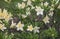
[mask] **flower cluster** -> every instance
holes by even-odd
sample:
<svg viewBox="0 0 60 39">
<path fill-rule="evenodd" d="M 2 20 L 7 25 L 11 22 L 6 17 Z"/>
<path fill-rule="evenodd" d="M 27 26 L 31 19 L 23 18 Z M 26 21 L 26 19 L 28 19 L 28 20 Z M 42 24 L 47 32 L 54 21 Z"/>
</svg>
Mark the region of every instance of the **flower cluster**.
<svg viewBox="0 0 60 39">
<path fill-rule="evenodd" d="M 42 23 L 44 23 L 45 25 L 50 24 L 52 18 L 54 14 L 55 5 L 57 5 L 59 3 L 59 0 L 56 1 L 56 0 L 53 0 L 53 2 L 51 1 L 52 4 L 50 5 L 50 3 L 46 1 L 45 2 L 43 0 L 36 1 L 36 0 L 21 0 L 21 2 L 19 2 L 14 5 L 15 8 L 17 8 L 17 10 L 15 12 L 17 12 L 17 13 L 8 12 L 8 10 L 7 9 L 4 9 L 2 10 L 2 9 L 0 9 L 0 22 L 1 24 L 0 24 L 0 30 L 4 31 L 5 29 L 7 29 L 7 27 L 5 27 L 4 22 L 5 21 L 9 23 L 9 20 L 11 20 L 11 23 L 10 26 L 9 26 L 10 28 L 15 28 L 17 31 L 24 31 L 26 30 L 32 32 L 33 31 L 35 34 L 36 32 L 39 33 L 40 31 L 39 30 L 40 30 L 40 25 L 39 24 L 36 24 L 38 22 L 40 23 L 42 21 Z M 17 22 L 14 22 L 15 19 L 14 19 L 14 15 L 17 15 L 20 20 L 20 21 Z M 5 0 L 5 2 L 7 2 L 8 4 L 10 4 L 12 0 Z M 60 5 L 59 4 L 57 8 L 60 9 Z M 28 27 L 26 29 L 23 28 Z M 51 25 L 48 25 L 51 26 Z M 36 4 L 37 3 L 37 5 Z M 14 8 L 13 9 L 14 10 Z M 55 2 L 55 3 L 54 2 Z M 14 11 L 13 11 L 14 12 Z M 17 18 L 16 18 L 17 19 Z M 4 20 L 3 20 L 4 19 Z M 53 20 L 54 21 L 54 20 Z M 54 22 L 55 23 L 55 22 Z"/>
</svg>

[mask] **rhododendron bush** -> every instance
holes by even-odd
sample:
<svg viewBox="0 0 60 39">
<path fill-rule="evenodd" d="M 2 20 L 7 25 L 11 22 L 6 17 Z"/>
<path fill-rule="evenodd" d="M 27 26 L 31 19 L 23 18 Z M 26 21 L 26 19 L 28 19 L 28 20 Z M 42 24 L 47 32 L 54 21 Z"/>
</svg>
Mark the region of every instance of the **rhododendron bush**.
<svg viewBox="0 0 60 39">
<path fill-rule="evenodd" d="M 60 39 L 60 0 L 0 0 L 0 39 Z"/>
</svg>

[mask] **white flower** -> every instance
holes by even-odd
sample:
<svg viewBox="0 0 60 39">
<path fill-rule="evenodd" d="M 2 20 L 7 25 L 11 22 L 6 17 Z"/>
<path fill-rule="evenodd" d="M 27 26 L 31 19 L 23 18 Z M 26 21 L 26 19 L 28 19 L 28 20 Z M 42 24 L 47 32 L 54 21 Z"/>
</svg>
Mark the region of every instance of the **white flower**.
<svg viewBox="0 0 60 39">
<path fill-rule="evenodd" d="M 0 30 L 4 31 L 6 28 L 4 25 L 5 24 L 0 24 Z"/>
<path fill-rule="evenodd" d="M 49 3 L 47 2 L 45 2 L 44 5 L 45 6 L 47 7 Z"/>
<path fill-rule="evenodd" d="M 42 1 L 41 4 L 42 7 L 44 5 Z"/>
<path fill-rule="evenodd" d="M 36 10 L 38 16 L 39 15 L 43 15 L 43 11 L 45 10 L 40 7 L 36 6 L 35 12 Z"/>
<path fill-rule="evenodd" d="M 0 19 L 6 19 L 4 20 L 8 22 L 12 15 L 11 16 L 11 12 L 9 15 L 6 9 L 3 9 L 3 13 L 1 9 L 0 8 Z"/>
<path fill-rule="evenodd" d="M 0 8 L 0 19 L 6 19 L 4 20 L 8 22 L 12 15 L 11 14 L 10 12 L 9 15 L 6 9 L 3 9 L 3 13 L 1 9 Z"/>
<path fill-rule="evenodd" d="M 19 30 L 23 31 L 24 23 L 23 25 L 20 21 L 16 26 L 18 32 Z"/>
<path fill-rule="evenodd" d="M 54 9 L 55 8 L 50 8 L 50 11 L 53 11 Z"/>
<path fill-rule="evenodd" d="M 50 8 L 49 14 L 47 15 L 52 16 L 53 16 L 54 12 L 53 13 L 54 8 Z"/>
<path fill-rule="evenodd" d="M 30 11 L 30 7 L 29 7 L 25 9 L 27 10 L 25 11 Z"/>
<path fill-rule="evenodd" d="M 30 15 L 31 14 L 29 10 L 27 13 L 26 11 L 26 15 Z"/>
<path fill-rule="evenodd" d="M 50 19 L 46 14 L 46 16 L 43 20 L 45 24 L 48 23 L 49 23 L 49 19 Z"/>
<path fill-rule="evenodd" d="M 54 22 L 55 23 L 56 23 L 55 19 Z"/>
<path fill-rule="evenodd" d="M 35 9 L 35 8 L 32 4 L 31 9 Z"/>
<path fill-rule="evenodd" d="M 12 19 L 12 23 L 10 27 L 10 28 L 14 28 L 12 27 L 16 26 L 16 24 L 15 22 L 14 24 Z"/>
<path fill-rule="evenodd" d="M 2 13 L 2 9 L 0 9 L 0 19 L 4 19 L 4 18 L 7 14 L 6 15 L 7 12 L 8 11 L 4 9 Z M 5 13 L 4 14 L 4 12 L 5 12 Z"/>
<path fill-rule="evenodd" d="M 25 8 L 25 3 L 23 1 L 22 4 L 18 3 L 18 5 L 17 5 L 19 9 L 21 8 Z"/>
<path fill-rule="evenodd" d="M 31 24 L 29 27 L 28 25 L 27 31 L 32 31 L 33 30 L 33 26 Z"/>
<path fill-rule="evenodd" d="M 51 7 L 55 7 L 54 4 L 51 4 Z"/>
<path fill-rule="evenodd" d="M 14 36 L 14 33 L 11 33 L 12 36 Z"/>
<path fill-rule="evenodd" d="M 39 33 L 39 31 L 40 27 L 35 26 L 33 30 L 35 34 L 36 32 Z"/>
<path fill-rule="evenodd" d="M 29 7 L 27 8 L 26 9 L 26 15 L 30 15 L 31 14 L 30 11 L 30 7 Z"/>
<path fill-rule="evenodd" d="M 54 12 L 52 11 L 47 15 L 52 16 L 53 16 Z"/>
<path fill-rule="evenodd" d="M 37 12 L 37 15 L 41 15 L 39 14 L 43 15 L 43 13 L 41 12 Z"/>
<path fill-rule="evenodd" d="M 18 2 L 17 7 L 20 9 L 21 8 L 21 4 L 19 3 Z"/>
<path fill-rule="evenodd" d="M 25 3 L 23 2 L 22 1 L 21 8 L 25 8 Z"/>
<path fill-rule="evenodd" d="M 13 15 L 11 13 L 9 14 L 8 15 L 4 17 L 7 22 L 12 18 L 11 16 Z"/>
<path fill-rule="evenodd" d="M 31 2 L 32 4 L 31 0 L 29 0 L 26 2 L 28 3 L 26 4 L 31 6 L 32 5 Z"/>
<path fill-rule="evenodd" d="M 22 13 L 22 18 L 26 18 L 28 16 L 23 14 Z"/>
</svg>

